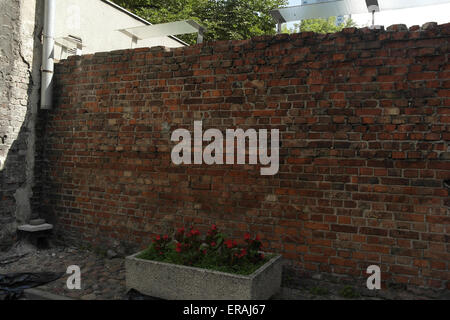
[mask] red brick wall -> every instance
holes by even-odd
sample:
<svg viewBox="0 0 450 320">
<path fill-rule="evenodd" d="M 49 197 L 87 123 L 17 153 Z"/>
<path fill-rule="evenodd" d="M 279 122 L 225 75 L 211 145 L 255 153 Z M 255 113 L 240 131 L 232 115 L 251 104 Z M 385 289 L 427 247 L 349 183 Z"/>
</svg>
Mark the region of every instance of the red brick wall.
<svg viewBox="0 0 450 320">
<path fill-rule="evenodd" d="M 149 243 L 151 235 L 194 223 L 205 228 L 215 223 L 234 238 L 249 232 L 260 234 L 268 250 L 283 253 L 303 270 L 366 278 L 365 268 L 371 264 L 381 265 L 384 280 L 436 288 L 450 288 L 450 239 L 449 190 L 443 181 L 450 179 L 450 88 L 449 46 L 450 24 L 421 30 L 371 31 L 367 29 L 347 29 L 340 33 L 325 35 L 306 33 L 255 38 L 251 40 L 209 43 L 186 48 L 167 50 L 160 48 L 130 50 L 70 58 L 57 66 L 57 104 L 47 116 L 43 139 L 42 209 L 56 220 L 59 232 L 64 238 L 108 246 L 118 243 L 142 247 Z M 280 172 L 274 176 L 261 176 L 257 165 L 172 165 L 170 156 L 172 131 L 182 127 L 192 130 L 194 120 L 203 120 L 203 128 L 280 129 Z"/>
</svg>

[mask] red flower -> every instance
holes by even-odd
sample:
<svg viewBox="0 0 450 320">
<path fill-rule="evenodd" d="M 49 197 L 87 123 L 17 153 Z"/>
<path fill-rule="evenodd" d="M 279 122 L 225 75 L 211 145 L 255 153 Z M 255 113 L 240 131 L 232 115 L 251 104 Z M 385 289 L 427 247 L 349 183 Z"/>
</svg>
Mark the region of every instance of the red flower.
<svg viewBox="0 0 450 320">
<path fill-rule="evenodd" d="M 244 239 L 247 241 L 249 241 L 251 237 L 252 236 L 248 233 L 247 232 L 244 236 Z"/>
<path fill-rule="evenodd" d="M 255 238 L 256 241 L 260 241 L 260 237 L 257 235 Z"/>
<path fill-rule="evenodd" d="M 203 253 L 205 256 L 207 252 L 206 248 L 204 251 L 203 249 Z"/>
<path fill-rule="evenodd" d="M 175 249 L 179 254 L 182 250 L 182 246 L 181 243 L 177 243 L 176 245 L 176 249 Z"/>
<path fill-rule="evenodd" d="M 229 239 L 224 242 L 224 243 L 227 247 L 228 248 L 230 249 L 236 246 L 237 244 L 237 242 L 235 241 L 231 241 L 233 240 Z"/>
<path fill-rule="evenodd" d="M 216 246 L 216 242 L 211 242 L 210 246 L 211 244 L 211 247 L 215 247 Z"/>
<path fill-rule="evenodd" d="M 224 243 L 227 247 L 227 248 L 231 249 L 233 246 L 232 240 L 230 239 L 226 240 Z"/>
<path fill-rule="evenodd" d="M 211 228 L 211 230 L 217 230 L 217 227 L 214 223 Z"/>
<path fill-rule="evenodd" d="M 261 259 L 264 259 L 265 258 L 264 254 L 261 253 L 260 256 Z"/>
<path fill-rule="evenodd" d="M 178 229 L 177 233 L 180 234 L 184 234 L 185 230 L 183 226 L 182 228 Z"/>
<path fill-rule="evenodd" d="M 158 234 L 155 238 L 155 241 L 160 241 L 161 238 Z"/>
<path fill-rule="evenodd" d="M 192 229 L 190 232 L 191 235 L 194 236 L 200 235 L 200 232 L 197 230 Z"/>
<path fill-rule="evenodd" d="M 163 239 L 166 241 L 168 240 L 168 235 L 164 235 Z"/>
<path fill-rule="evenodd" d="M 244 248 L 243 248 L 240 253 L 239 255 L 239 259 L 240 258 L 244 257 L 247 253 L 247 250 Z"/>
</svg>

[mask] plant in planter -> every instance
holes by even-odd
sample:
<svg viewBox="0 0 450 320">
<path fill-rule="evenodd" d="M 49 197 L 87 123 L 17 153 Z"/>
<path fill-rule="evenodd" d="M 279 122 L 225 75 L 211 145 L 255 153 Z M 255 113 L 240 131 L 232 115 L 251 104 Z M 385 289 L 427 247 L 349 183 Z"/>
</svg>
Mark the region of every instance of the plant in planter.
<svg viewBox="0 0 450 320">
<path fill-rule="evenodd" d="M 136 257 L 138 258 L 177 264 L 240 274 L 249 274 L 269 260 L 264 254 L 260 252 L 262 245 L 258 237 L 252 239 L 249 233 L 244 236 L 244 245 L 238 246 L 236 240 L 226 239 L 224 235 L 220 233 L 214 224 L 202 240 L 200 232 L 192 227 L 187 231 L 183 228 L 179 229 L 171 239 L 168 235 L 155 237 L 150 247 Z"/>
<path fill-rule="evenodd" d="M 262 243 L 258 237 L 252 238 L 250 234 L 246 234 L 241 244 L 234 240 L 228 239 L 213 225 L 203 238 L 198 230 L 192 227 L 188 229 L 181 228 L 171 238 L 167 235 L 155 237 L 148 249 L 127 258 L 126 263 L 127 287 L 135 289 L 152 296 L 169 299 L 265 299 L 276 293 L 281 283 L 281 257 L 276 255 L 265 255 L 261 251 Z"/>
</svg>

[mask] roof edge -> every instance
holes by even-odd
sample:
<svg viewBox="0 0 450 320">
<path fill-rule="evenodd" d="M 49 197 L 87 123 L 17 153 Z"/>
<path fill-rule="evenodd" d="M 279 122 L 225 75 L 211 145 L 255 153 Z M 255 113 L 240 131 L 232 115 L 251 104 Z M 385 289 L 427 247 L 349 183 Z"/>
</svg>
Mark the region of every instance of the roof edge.
<svg viewBox="0 0 450 320">
<path fill-rule="evenodd" d="M 153 24 L 139 16 L 131 12 L 124 8 L 109 0 L 100 0 L 103 2 L 117 9 L 143 23 L 149 25 L 153 25 Z M 185 46 L 189 46 L 189 44 L 178 38 L 174 36 L 167 36 L 170 38 L 176 41 Z"/>
</svg>

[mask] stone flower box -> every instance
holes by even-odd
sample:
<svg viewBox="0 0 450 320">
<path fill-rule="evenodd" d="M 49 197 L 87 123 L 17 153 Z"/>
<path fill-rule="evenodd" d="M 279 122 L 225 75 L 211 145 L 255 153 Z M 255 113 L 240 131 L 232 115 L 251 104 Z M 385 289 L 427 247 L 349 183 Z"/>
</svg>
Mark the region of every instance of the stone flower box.
<svg viewBox="0 0 450 320">
<path fill-rule="evenodd" d="M 134 289 L 144 294 L 154 297 L 172 300 L 263 300 L 268 299 L 278 292 L 281 286 L 282 266 L 282 258 L 279 254 L 273 257 L 252 274 L 248 275 L 240 275 L 186 266 L 136 258 L 141 253 L 137 253 L 126 258 L 126 283 L 127 289 Z"/>
</svg>

